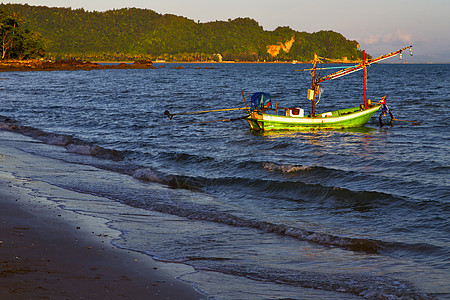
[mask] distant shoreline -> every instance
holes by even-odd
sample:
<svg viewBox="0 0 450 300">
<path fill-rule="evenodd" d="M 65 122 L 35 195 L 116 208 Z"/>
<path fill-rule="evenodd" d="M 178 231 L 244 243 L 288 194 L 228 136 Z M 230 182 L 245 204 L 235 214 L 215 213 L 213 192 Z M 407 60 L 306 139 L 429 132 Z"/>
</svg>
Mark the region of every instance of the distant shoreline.
<svg viewBox="0 0 450 300">
<path fill-rule="evenodd" d="M 212 61 L 208 62 L 166 61 L 153 61 L 147 60 L 130 62 L 132 61 L 96 61 L 92 62 L 88 61 L 78 60 L 48 61 L 43 60 L 0 60 L 0 72 L 23 71 L 59 71 L 82 70 L 115 69 L 156 69 L 165 64 L 214 64 L 218 65 L 223 64 L 309 64 L 312 62 L 237 62 L 233 61 L 215 62 Z M 433 65 L 446 64 L 450 64 L 450 62 L 385 62 L 379 64 L 428 64 Z M 358 62 L 339 62 L 335 63 L 329 63 L 338 65 L 343 64 L 357 64 Z M 158 67 L 153 66 L 154 62 Z"/>
<path fill-rule="evenodd" d="M 82 70 L 87 70 L 85 71 L 100 69 L 154 69 L 152 62 L 148 60 L 138 61 L 126 63 L 121 62 L 117 64 L 103 64 L 86 61 L 78 60 L 47 61 L 43 60 L 2 60 L 0 63 L 0 72 L 17 71 L 59 71 Z"/>
<path fill-rule="evenodd" d="M 247 61 L 236 62 L 232 61 L 222 62 L 216 62 L 212 61 L 208 62 L 204 62 L 196 61 L 198 62 L 186 61 L 153 61 L 154 64 L 175 64 L 179 63 L 188 64 L 234 64 L 232 63 L 241 64 L 312 64 L 312 62 L 291 62 L 287 61 L 269 62 L 257 61 L 253 62 Z M 379 62 L 375 64 L 433 64 L 437 65 L 442 64 L 450 64 L 450 62 Z M 358 64 L 358 61 L 350 61 L 346 62 L 328 62 L 325 64 L 334 64 L 338 65 L 353 64 Z M 96 63 L 121 63 L 119 62 L 103 62 L 99 61 Z"/>
</svg>

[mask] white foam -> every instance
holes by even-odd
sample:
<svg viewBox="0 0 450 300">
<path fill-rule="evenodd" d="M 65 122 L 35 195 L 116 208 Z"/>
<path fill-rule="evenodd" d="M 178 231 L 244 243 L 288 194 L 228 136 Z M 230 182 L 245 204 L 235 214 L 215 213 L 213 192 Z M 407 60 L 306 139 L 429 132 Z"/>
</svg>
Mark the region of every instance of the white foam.
<svg viewBox="0 0 450 300">
<path fill-rule="evenodd" d="M 264 163 L 263 166 L 263 168 L 269 171 L 269 172 L 280 171 L 283 173 L 288 173 L 302 171 L 307 169 L 310 167 L 304 166 L 296 166 L 291 164 L 287 164 L 281 165 L 274 163 Z"/>
<path fill-rule="evenodd" d="M 152 169 L 148 168 L 145 168 L 141 169 L 135 170 L 132 176 L 137 179 L 146 181 L 155 182 L 162 182 L 162 181 L 159 177 Z"/>
<path fill-rule="evenodd" d="M 66 146 L 66 149 L 70 152 L 85 155 L 92 155 L 92 147 L 88 145 L 82 145 L 70 144 Z"/>
</svg>

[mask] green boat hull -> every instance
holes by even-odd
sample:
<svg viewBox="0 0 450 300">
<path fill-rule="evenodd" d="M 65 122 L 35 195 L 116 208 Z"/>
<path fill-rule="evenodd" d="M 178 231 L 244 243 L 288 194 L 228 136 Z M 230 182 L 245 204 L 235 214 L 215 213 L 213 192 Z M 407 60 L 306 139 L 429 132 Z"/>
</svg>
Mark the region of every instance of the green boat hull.
<svg viewBox="0 0 450 300">
<path fill-rule="evenodd" d="M 303 117 L 296 117 L 268 114 L 257 111 L 250 113 L 247 119 L 252 130 L 257 131 L 290 130 L 327 130 L 351 128 L 364 126 L 381 106 L 380 105 L 376 105 L 364 110 L 359 107 L 344 109 L 317 115 L 314 118 L 309 116 Z"/>
</svg>

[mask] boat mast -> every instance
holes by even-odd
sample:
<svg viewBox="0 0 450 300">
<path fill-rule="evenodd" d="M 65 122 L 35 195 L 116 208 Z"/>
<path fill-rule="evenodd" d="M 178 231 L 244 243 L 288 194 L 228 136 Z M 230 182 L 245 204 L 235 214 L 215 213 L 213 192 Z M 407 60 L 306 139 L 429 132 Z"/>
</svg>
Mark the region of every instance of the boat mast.
<svg viewBox="0 0 450 300">
<path fill-rule="evenodd" d="M 364 109 L 366 109 L 368 108 L 367 103 L 367 95 L 366 91 L 367 87 L 367 74 L 366 59 L 365 50 L 363 50 L 363 60 L 362 67 L 364 71 Z"/>
<path fill-rule="evenodd" d="M 312 115 L 310 116 L 314 117 L 315 115 L 315 100 L 316 94 L 317 96 L 316 90 L 318 90 L 318 86 L 316 82 L 316 66 L 318 61 L 318 57 L 317 54 L 314 54 L 314 58 L 313 62 L 312 73 L 311 72 L 312 77 L 311 88 L 308 92 L 307 98 L 312 101 Z"/>
</svg>

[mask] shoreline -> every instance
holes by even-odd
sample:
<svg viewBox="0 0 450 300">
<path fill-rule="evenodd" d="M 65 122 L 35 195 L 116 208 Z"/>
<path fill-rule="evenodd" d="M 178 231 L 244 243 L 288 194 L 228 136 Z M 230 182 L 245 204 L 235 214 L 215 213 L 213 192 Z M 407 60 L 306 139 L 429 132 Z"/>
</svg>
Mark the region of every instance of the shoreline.
<svg viewBox="0 0 450 300">
<path fill-rule="evenodd" d="M 145 254 L 118 248 L 110 242 L 121 233 L 108 227 L 106 219 L 73 212 L 48 199 L 44 191 L 53 197 L 83 197 L 89 201 L 95 200 L 96 196 L 81 194 L 27 178 L 21 178 L 14 175 L 14 166 L 22 169 L 31 161 L 38 162 L 32 154 L 22 152 L 11 145 L 11 140 L 23 142 L 23 138 L 16 134 L 0 131 L 0 222 L 1 226 L 0 247 L 0 254 L 2 258 L 0 273 L 0 299 L 42 298 L 91 299 L 207 299 L 204 295 L 195 290 L 192 285 L 177 278 L 183 274 L 195 272 L 194 268 L 184 265 L 159 262 Z"/>
<path fill-rule="evenodd" d="M 0 72 L 15 72 L 20 71 L 24 72 L 29 71 L 73 71 L 82 70 L 86 71 L 112 69 L 116 70 L 143 69 L 159 69 L 165 65 L 182 64 L 212 64 L 216 65 L 243 64 L 290 64 L 294 65 L 311 64 L 311 62 L 289 61 L 279 61 L 269 62 L 257 61 L 253 62 L 233 61 L 224 61 L 220 62 L 210 61 L 197 61 L 193 62 L 187 61 L 152 61 L 148 60 L 140 61 L 95 61 L 73 60 L 54 61 L 32 60 L 27 60 L 23 61 L 17 60 L 0 60 Z M 419 64 L 433 65 L 446 64 L 450 64 L 445 62 L 440 63 L 424 62 L 387 62 L 379 64 L 396 64 L 401 65 L 412 64 L 410 65 Z M 353 64 L 357 64 L 360 62 L 350 61 L 345 62 L 334 62 L 328 64 L 340 65 Z M 156 67 L 152 65 L 156 63 Z"/>
<path fill-rule="evenodd" d="M 117 64 L 102 64 L 94 62 L 79 60 L 46 61 L 44 60 L 34 59 L 36 60 L 0 60 L 0 72 L 21 71 L 62 71 L 83 70 L 88 71 L 93 70 L 116 69 L 155 69 L 152 62 L 148 60 L 137 61 L 126 63 L 120 62 Z"/>
</svg>

